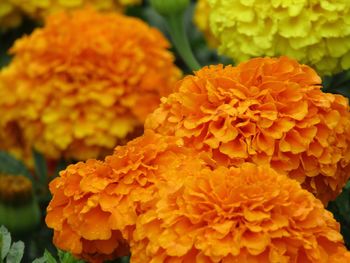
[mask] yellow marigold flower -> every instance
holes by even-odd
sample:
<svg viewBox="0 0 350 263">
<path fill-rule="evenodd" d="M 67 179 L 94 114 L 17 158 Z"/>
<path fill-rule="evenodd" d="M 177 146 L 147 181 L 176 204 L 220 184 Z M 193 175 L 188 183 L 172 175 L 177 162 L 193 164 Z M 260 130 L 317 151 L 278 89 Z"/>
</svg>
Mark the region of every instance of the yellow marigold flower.
<svg viewBox="0 0 350 263">
<path fill-rule="evenodd" d="M 211 47 L 216 47 L 219 45 L 218 41 L 215 37 L 211 31 L 209 21 L 209 16 L 211 12 L 210 6 L 208 0 L 198 0 L 196 4 L 194 16 L 194 22 L 199 29 L 204 35 L 208 43 Z"/>
<path fill-rule="evenodd" d="M 164 184 L 159 191 L 159 199 L 152 208 L 138 218 L 137 225 L 131 245 L 131 262 L 135 263 L 154 262 L 220 262 L 224 263 L 235 262 L 283 263 L 292 262 L 321 262 L 325 263 L 350 262 L 350 253 L 345 250 L 342 237 L 339 231 L 339 225 L 335 220 L 330 212 L 325 209 L 320 201 L 307 191 L 301 188 L 298 183 L 266 166 L 257 166 L 247 163 L 239 168 L 230 168 L 220 167 L 214 170 L 203 168 L 194 176 L 187 176 L 182 184 L 177 187 L 172 184 Z"/>
<path fill-rule="evenodd" d="M 269 164 L 280 172 L 286 172 L 290 177 L 299 181 L 305 189 L 309 190 L 326 203 L 340 192 L 350 175 L 350 115 L 348 101 L 344 96 L 321 92 L 321 78 L 310 68 L 286 57 L 279 58 L 261 58 L 253 59 L 236 67 L 210 66 L 197 71 L 194 76 L 188 76 L 178 83 L 173 94 L 162 100 L 162 104 L 146 120 L 145 127 L 167 135 L 175 135 L 185 140 L 185 145 L 204 151 L 211 152 L 214 159 L 223 165 L 236 166 L 248 161 L 258 164 Z"/>
<path fill-rule="evenodd" d="M 13 4 L 11 0 L 1 0 L 0 3 L 0 31 L 5 30 L 9 28 L 15 27 L 19 25 L 21 21 L 21 14 L 18 8 Z"/>
<path fill-rule="evenodd" d="M 50 188 L 53 198 L 48 207 L 47 212 L 46 222 L 49 227 L 54 229 L 54 243 L 58 248 L 70 251 L 75 255 L 93 262 L 99 262 L 119 256 L 128 254 L 128 243 L 132 237 L 137 217 L 151 206 L 157 192 L 157 187 L 155 183 L 167 180 L 175 185 L 180 184 L 180 179 L 198 170 L 202 163 L 201 159 L 195 158 L 192 150 L 182 147 L 182 140 L 175 137 L 168 137 L 156 134 L 150 131 L 146 131 L 145 135 L 130 142 L 125 146 L 117 147 L 113 155 L 106 158 L 104 162 L 93 160 L 69 166 L 65 171 L 61 172 L 59 177 L 50 184 Z"/>
<path fill-rule="evenodd" d="M 319 73 L 326 75 L 350 68 L 350 1 L 346 0 L 333 1 L 323 0 L 278 0 L 274 1 L 266 0 L 255 0 L 251 1 L 241 0 L 207 0 L 211 7 L 210 12 L 210 24 L 211 30 L 220 43 L 219 50 L 222 54 L 228 55 L 238 62 L 244 61 L 251 57 L 266 56 L 275 56 L 286 55 L 294 58 L 303 63 L 314 66 Z"/>
<path fill-rule="evenodd" d="M 1 115 L 0 128 L 5 129 L 14 123 L 22 132 L 23 142 L 43 153 L 49 158 L 58 158 L 62 156 L 81 160 L 95 157 L 114 148 L 116 144 L 123 142 L 127 136 L 143 125 L 146 115 L 154 110 L 158 105 L 161 97 L 170 93 L 172 84 L 180 77 L 180 70 L 173 65 L 174 57 L 168 50 L 169 44 L 165 37 L 157 30 L 138 19 L 116 14 L 102 14 L 89 9 L 68 13 L 57 13 L 49 18 L 44 28 L 35 30 L 31 35 L 18 39 L 10 51 L 14 56 L 11 64 L 0 72 L 0 109 Z"/>
<path fill-rule="evenodd" d="M 27 1 L 19 0 L 9 0 L 13 3 L 19 8 L 27 14 L 34 18 L 42 19 L 53 13 L 60 11 L 77 9 L 88 6 L 88 5 L 93 7 L 97 10 L 106 11 L 117 10 L 121 10 L 128 5 L 139 4 L 142 0 L 87 0 L 25 0 Z"/>
</svg>

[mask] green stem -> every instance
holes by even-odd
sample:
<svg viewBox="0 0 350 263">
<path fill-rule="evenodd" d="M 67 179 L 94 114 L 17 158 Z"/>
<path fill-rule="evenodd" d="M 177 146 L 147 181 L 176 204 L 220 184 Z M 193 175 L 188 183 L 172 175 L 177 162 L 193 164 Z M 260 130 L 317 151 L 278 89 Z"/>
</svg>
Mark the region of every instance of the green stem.
<svg viewBox="0 0 350 263">
<path fill-rule="evenodd" d="M 196 70 L 200 69 L 200 65 L 194 56 L 189 43 L 184 27 L 183 20 L 183 14 L 173 14 L 175 15 L 167 16 L 165 18 L 168 22 L 170 34 L 172 38 L 175 47 L 178 52 L 183 60 L 191 70 Z"/>
</svg>

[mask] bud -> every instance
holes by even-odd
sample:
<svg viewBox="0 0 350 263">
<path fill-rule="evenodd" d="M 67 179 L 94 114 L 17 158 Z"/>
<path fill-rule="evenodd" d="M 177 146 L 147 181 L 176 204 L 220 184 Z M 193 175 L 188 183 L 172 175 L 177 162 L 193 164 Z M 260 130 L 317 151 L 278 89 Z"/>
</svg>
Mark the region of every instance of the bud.
<svg viewBox="0 0 350 263">
<path fill-rule="evenodd" d="M 151 4 L 154 9 L 160 14 L 164 16 L 168 16 L 180 13 L 184 12 L 188 6 L 190 1 L 188 0 L 151 0 Z"/>
<path fill-rule="evenodd" d="M 6 226 L 9 230 L 15 234 L 21 234 L 30 231 L 40 223 L 40 210 L 38 205 L 35 200 L 31 181 L 27 178 L 23 176 L 7 175 L 0 175 L 0 225 Z"/>
</svg>

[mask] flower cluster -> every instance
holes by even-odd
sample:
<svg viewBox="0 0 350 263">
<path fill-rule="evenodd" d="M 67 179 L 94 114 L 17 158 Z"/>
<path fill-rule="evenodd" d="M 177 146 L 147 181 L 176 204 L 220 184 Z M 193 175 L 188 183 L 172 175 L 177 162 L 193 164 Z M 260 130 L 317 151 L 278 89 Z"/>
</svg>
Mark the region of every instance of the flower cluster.
<svg viewBox="0 0 350 263">
<path fill-rule="evenodd" d="M 340 95 L 323 92 L 321 78 L 309 65 L 314 66 L 320 74 L 327 75 L 350 69 L 350 0 L 197 0 L 194 21 L 207 39 L 208 44 L 241 64 L 207 66 L 180 80 L 181 72 L 174 62 L 176 57 L 169 51 L 170 44 L 160 31 L 138 18 L 122 15 L 123 11 L 149 16 L 148 10 L 127 10 L 127 6 L 141 4 L 143 0 L 0 0 L 0 33 L 21 23 L 22 15 L 43 24 L 31 33 L 18 38 L 9 51 L 11 61 L 0 69 L 0 150 L 11 153 L 31 167 L 35 159 L 35 172 L 46 177 L 60 160 L 72 163 L 51 180 L 49 187 L 52 197 L 46 211 L 45 223 L 53 232 L 53 242 L 58 249 L 69 252 L 67 256 L 95 263 L 109 262 L 125 256 L 133 263 L 245 262 L 280 263 L 350 263 L 350 256 L 340 232 L 340 226 L 325 206 L 340 193 L 350 176 L 350 108 L 348 99 Z M 38 226 L 41 216 L 36 194 L 41 194 L 43 185 L 33 185 L 29 177 L 0 174 L 0 223 L 18 235 L 24 234 Z M 191 0 L 151 0 L 144 3 L 167 19 L 175 43 L 182 58 L 195 68 L 200 67 L 191 53 L 180 21 Z M 13 160 L 16 170 L 21 165 Z"/>
<path fill-rule="evenodd" d="M 173 65 L 174 57 L 168 50 L 169 44 L 159 31 L 150 27 L 141 20 L 117 14 L 101 14 L 89 8 L 71 13 L 58 13 L 48 18 L 47 23 L 43 28 L 37 29 L 30 35 L 17 40 L 10 52 L 14 57 L 11 63 L 0 72 L 0 109 L 1 115 L 0 126 L 1 130 L 9 130 L 11 125 L 22 132 L 21 137 L 27 148 L 35 148 L 49 158 L 55 159 L 62 156 L 79 160 L 93 158 L 112 150 L 119 143 L 142 126 L 147 114 L 153 111 L 158 105 L 161 97 L 170 93 L 172 84 L 180 77 L 180 70 Z"/>
<path fill-rule="evenodd" d="M 138 219 L 133 242 L 131 242 L 131 262 L 135 263 L 152 262 L 278 262 L 349 262 L 350 254 L 344 247 L 338 224 L 332 216 L 312 194 L 305 190 L 296 182 L 268 167 L 246 164 L 238 168 L 227 168 L 221 167 L 214 170 L 206 169 L 199 170 L 195 176 L 189 176 L 184 179 L 184 183 L 177 186 L 164 184 L 159 190 L 159 199 L 154 208 L 141 215 Z"/>
<path fill-rule="evenodd" d="M 321 92 L 321 78 L 310 68 L 286 57 L 253 59 L 236 67 L 211 66 L 203 69 L 177 83 L 174 93 L 162 99 L 162 105 L 147 118 L 145 134 L 123 146 L 119 146 L 103 161 L 92 160 L 70 166 L 49 185 L 53 198 L 47 210 L 46 224 L 54 230 L 54 242 L 58 248 L 72 252 L 75 256 L 94 262 L 100 262 L 131 253 L 131 262 L 315 262 L 345 263 L 350 261 L 350 253 L 346 250 L 339 229 L 339 225 L 317 197 L 325 203 L 336 195 L 349 177 L 350 157 L 350 115 L 348 101 L 341 96 Z"/>
<path fill-rule="evenodd" d="M 3 30 L 14 27 L 20 24 L 21 20 L 21 14 L 18 8 L 13 4 L 11 0 L 2 0 L 0 3 L 0 32 Z"/>
<path fill-rule="evenodd" d="M 186 146 L 211 153 L 213 158 L 220 164 L 227 166 L 238 166 L 245 162 L 253 162 L 257 164 L 268 164 L 280 172 L 287 173 L 290 177 L 299 181 L 304 188 L 315 194 L 326 203 L 340 192 L 350 175 L 350 116 L 348 100 L 342 96 L 321 92 L 321 78 L 310 68 L 286 57 L 279 58 L 257 58 L 233 67 L 214 66 L 206 67 L 177 83 L 176 91 L 166 98 L 163 98 L 160 107 L 151 114 L 146 121 L 145 127 L 165 135 L 174 135 L 184 139 Z"/>
<path fill-rule="evenodd" d="M 72 252 L 75 256 L 94 262 L 100 262 L 131 253 L 131 262 L 137 263 L 154 261 L 161 262 L 253 262 L 348 262 L 350 255 L 344 247 L 338 224 L 317 198 L 303 188 L 295 181 L 269 167 L 246 163 L 239 168 L 216 167 L 215 162 L 205 154 L 196 156 L 194 150 L 183 146 L 183 141 L 176 137 L 160 135 L 148 130 L 143 136 L 115 149 L 114 154 L 101 161 L 92 160 L 70 166 L 64 171 L 49 185 L 53 198 L 48 207 L 46 221 L 47 225 L 54 229 L 54 243 L 58 248 Z"/>
<path fill-rule="evenodd" d="M 75 255 L 93 262 L 101 262 L 105 260 L 128 254 L 128 243 L 132 238 L 138 216 L 153 206 L 157 196 L 157 186 L 159 182 L 165 181 L 174 186 L 181 184 L 181 179 L 191 175 L 202 166 L 203 160 L 195 157 L 193 151 L 182 146 L 182 140 L 175 137 L 168 137 L 159 135 L 147 130 L 144 135 L 130 142 L 125 146 L 117 147 L 113 155 L 107 157 L 104 162 L 93 160 L 69 166 L 65 171 L 61 172 L 59 177 L 50 184 L 50 188 L 53 198 L 48 207 L 46 221 L 47 225 L 54 229 L 54 243 L 58 248 L 70 251 Z"/>
<path fill-rule="evenodd" d="M 329 74 L 350 68 L 350 30 L 349 26 L 350 8 L 350 1 L 331 1 L 325 0 L 311 1 L 307 0 L 293 1 L 285 1 L 255 0 L 251 1 L 239 0 L 206 0 L 210 5 L 210 13 L 204 14 L 210 17 L 210 28 L 220 44 L 218 48 L 220 52 L 231 57 L 238 62 L 244 61 L 251 57 L 287 55 L 296 59 L 301 62 L 314 66 L 320 74 Z"/>
</svg>

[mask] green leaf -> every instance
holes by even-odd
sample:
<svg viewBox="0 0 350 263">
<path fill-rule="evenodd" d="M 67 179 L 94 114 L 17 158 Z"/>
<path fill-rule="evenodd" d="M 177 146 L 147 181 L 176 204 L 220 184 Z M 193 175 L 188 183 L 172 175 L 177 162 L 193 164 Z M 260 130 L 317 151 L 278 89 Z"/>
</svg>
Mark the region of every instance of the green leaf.
<svg viewBox="0 0 350 263">
<path fill-rule="evenodd" d="M 11 235 L 7 229 L 3 226 L 1 226 L 0 229 L 0 235 L 1 239 L 0 246 L 0 258 L 1 262 L 4 260 L 8 253 L 10 249 L 11 245 Z"/>
<path fill-rule="evenodd" d="M 47 261 L 46 257 L 44 255 L 43 257 L 35 259 L 32 263 L 46 263 Z"/>
<path fill-rule="evenodd" d="M 0 151 L 0 172 L 3 173 L 14 175 L 22 175 L 27 177 L 31 180 L 33 180 L 33 177 L 23 162 L 17 159 L 8 153 L 4 151 Z"/>
<path fill-rule="evenodd" d="M 53 257 L 49 251 L 45 250 L 44 255 L 45 258 L 47 263 L 57 263 L 56 259 Z"/>
<path fill-rule="evenodd" d="M 34 149 L 32 150 L 35 166 L 35 171 L 39 178 L 41 183 L 45 185 L 47 184 L 48 173 L 47 164 L 45 159 L 43 155 Z"/>
<path fill-rule="evenodd" d="M 58 254 L 60 262 L 63 263 L 84 263 L 84 261 L 75 259 L 70 253 L 59 250 L 58 249 Z"/>
<path fill-rule="evenodd" d="M 84 261 L 75 259 L 70 253 L 59 250 L 58 251 L 59 262 L 62 263 L 84 263 Z M 57 261 L 46 249 L 43 257 L 35 259 L 32 263 L 57 263 Z"/>
<path fill-rule="evenodd" d="M 58 253 L 59 261 L 62 262 L 64 261 L 65 255 L 66 253 L 64 251 L 60 250 L 58 250 Z"/>
<path fill-rule="evenodd" d="M 6 258 L 6 263 L 20 263 L 22 259 L 24 252 L 24 247 L 25 247 L 23 242 L 22 241 L 18 241 L 18 242 L 13 243 L 8 254 Z"/>
<path fill-rule="evenodd" d="M 56 259 L 53 257 L 49 251 L 45 250 L 44 255 L 40 258 L 35 259 L 32 263 L 57 263 Z"/>
</svg>

